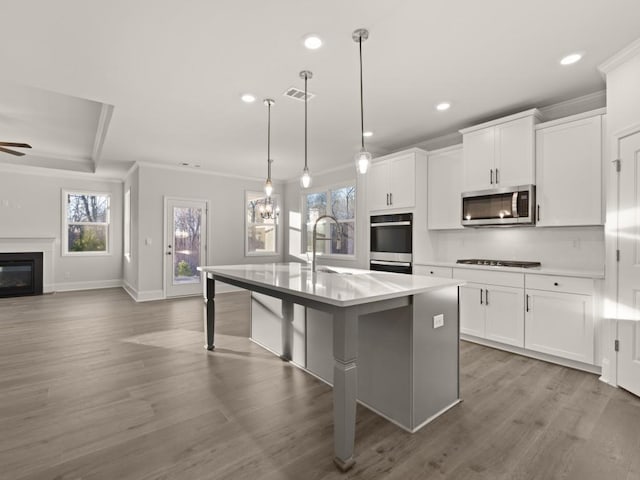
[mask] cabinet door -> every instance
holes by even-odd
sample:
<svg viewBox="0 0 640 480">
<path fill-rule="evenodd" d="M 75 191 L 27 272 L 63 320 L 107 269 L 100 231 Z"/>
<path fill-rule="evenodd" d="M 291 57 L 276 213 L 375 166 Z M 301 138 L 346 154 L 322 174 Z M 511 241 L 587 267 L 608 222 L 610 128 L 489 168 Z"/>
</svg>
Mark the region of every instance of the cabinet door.
<svg viewBox="0 0 640 480">
<path fill-rule="evenodd" d="M 371 163 L 371 165 L 367 177 L 367 194 L 369 210 L 384 210 L 389 208 L 389 187 L 389 181 L 388 177 L 389 167 L 388 163 L 384 162 Z"/>
<path fill-rule="evenodd" d="M 593 297 L 589 295 L 581 295 L 533 290 L 527 290 L 525 321 L 525 348 L 532 350 L 586 363 L 593 364 L 594 358 L 594 346 Z"/>
<path fill-rule="evenodd" d="M 413 153 L 389 160 L 388 175 L 389 181 L 390 205 L 392 209 L 414 207 L 415 203 L 415 186 L 416 180 L 415 156 Z"/>
<path fill-rule="evenodd" d="M 494 161 L 495 142 L 494 141 L 494 127 L 489 127 L 472 132 L 463 135 L 463 164 L 464 168 L 463 177 L 463 187 L 464 191 L 471 191 L 487 189 L 495 186 L 492 182 L 493 177 L 492 172 Z"/>
<path fill-rule="evenodd" d="M 532 117 L 525 117 L 495 126 L 495 166 L 494 179 L 498 187 L 504 187 L 531 184 L 535 183 L 534 178 L 534 125 Z"/>
<path fill-rule="evenodd" d="M 459 288 L 460 329 L 460 332 L 466 334 L 484 338 L 485 336 L 485 317 L 484 294 L 484 285 L 467 284 Z"/>
<path fill-rule="evenodd" d="M 428 200 L 427 204 L 428 212 L 428 229 L 462 229 L 461 222 L 461 204 L 463 161 L 461 147 L 456 149 L 432 155 L 428 157 Z"/>
<path fill-rule="evenodd" d="M 578 120 L 563 124 L 541 129 L 536 132 L 536 169 L 537 189 L 536 194 L 540 215 L 537 223 L 541 226 L 594 225 L 602 224 L 602 121 L 600 115 L 594 117 Z"/>
<path fill-rule="evenodd" d="M 519 347 L 524 347 L 524 289 L 507 287 L 487 286 L 485 293 L 486 321 L 485 326 L 485 334 L 487 339 Z"/>
</svg>

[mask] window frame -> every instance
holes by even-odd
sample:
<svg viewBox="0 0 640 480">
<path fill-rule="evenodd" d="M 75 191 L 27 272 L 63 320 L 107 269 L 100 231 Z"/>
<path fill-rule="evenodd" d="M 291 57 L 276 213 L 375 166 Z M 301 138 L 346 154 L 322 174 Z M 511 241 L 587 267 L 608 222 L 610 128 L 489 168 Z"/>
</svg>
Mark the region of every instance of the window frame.
<svg viewBox="0 0 640 480">
<path fill-rule="evenodd" d="M 300 198 L 301 204 L 302 220 L 303 232 L 301 232 L 301 251 L 303 256 L 311 253 L 307 249 L 307 238 L 309 234 L 309 226 L 306 222 L 307 214 L 307 203 L 306 198 L 308 194 L 327 193 L 327 210 L 331 202 L 331 192 L 340 189 L 349 187 L 353 187 L 356 189 L 354 214 L 353 219 L 343 220 L 339 220 L 339 223 L 353 223 L 353 254 L 348 254 L 328 253 L 320 252 L 321 256 L 328 259 L 356 260 L 357 256 L 357 245 L 358 217 L 357 213 L 358 203 L 358 184 L 356 179 L 311 188 L 303 191 Z"/>
<path fill-rule="evenodd" d="M 266 198 L 266 196 L 263 192 L 252 190 L 245 190 L 243 211 L 244 219 L 244 233 L 245 257 L 275 257 L 280 255 L 280 245 L 281 225 L 280 216 L 276 217 L 276 218 L 273 224 L 275 229 L 275 251 L 266 251 L 262 252 L 256 251 L 249 251 L 249 227 L 253 225 L 266 225 L 263 223 L 250 223 L 247 217 L 247 210 L 250 196 L 253 197 Z M 279 208 L 281 216 L 282 212 L 280 194 L 272 194 L 271 196 L 274 203 L 274 208 Z"/>
<path fill-rule="evenodd" d="M 61 247 L 61 256 L 109 256 L 113 254 L 111 252 L 112 238 L 111 218 L 112 196 L 111 192 L 104 192 L 80 190 L 64 189 L 61 192 L 62 207 Z M 69 222 L 68 217 L 68 195 L 73 195 L 102 196 L 107 197 L 107 222 Z M 104 251 L 70 251 L 68 248 L 69 237 L 68 239 L 68 232 L 69 225 L 89 225 L 106 226 L 106 245 Z"/>
</svg>

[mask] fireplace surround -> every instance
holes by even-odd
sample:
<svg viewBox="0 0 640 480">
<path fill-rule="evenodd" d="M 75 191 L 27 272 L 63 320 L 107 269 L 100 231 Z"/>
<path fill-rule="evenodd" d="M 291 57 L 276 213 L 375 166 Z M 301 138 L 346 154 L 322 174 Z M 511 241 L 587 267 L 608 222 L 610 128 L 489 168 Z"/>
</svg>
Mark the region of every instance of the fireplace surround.
<svg viewBox="0 0 640 480">
<path fill-rule="evenodd" d="M 9 297 L 33 295 L 39 295 L 43 293 L 43 252 L 12 252 L 10 253 L 0 253 L 0 298 L 5 297 Z"/>
</svg>

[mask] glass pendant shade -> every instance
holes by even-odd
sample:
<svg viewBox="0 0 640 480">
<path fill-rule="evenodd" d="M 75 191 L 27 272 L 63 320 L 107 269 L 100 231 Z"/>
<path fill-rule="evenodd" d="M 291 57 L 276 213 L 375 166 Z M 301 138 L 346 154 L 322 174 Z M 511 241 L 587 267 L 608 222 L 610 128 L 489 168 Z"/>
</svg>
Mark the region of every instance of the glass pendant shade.
<svg viewBox="0 0 640 480">
<path fill-rule="evenodd" d="M 264 191 L 266 196 L 269 197 L 272 195 L 273 191 L 273 186 L 271 180 L 272 179 L 267 179 L 266 183 L 265 181 Z"/>
<path fill-rule="evenodd" d="M 368 170 L 372 158 L 371 154 L 363 148 L 355 155 L 355 162 L 358 173 L 362 174 L 366 174 Z"/>
<path fill-rule="evenodd" d="M 312 179 L 310 175 L 309 170 L 306 166 L 303 171 L 303 173 L 300 179 L 300 183 L 301 187 L 306 189 L 310 187 L 312 183 Z"/>
</svg>

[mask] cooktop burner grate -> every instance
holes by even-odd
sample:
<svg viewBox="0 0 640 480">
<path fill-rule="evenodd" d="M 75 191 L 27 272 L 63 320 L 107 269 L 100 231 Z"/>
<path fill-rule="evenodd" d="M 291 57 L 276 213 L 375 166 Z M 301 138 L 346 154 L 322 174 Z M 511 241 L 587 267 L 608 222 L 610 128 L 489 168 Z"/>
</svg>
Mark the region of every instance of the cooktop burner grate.
<svg viewBox="0 0 640 480">
<path fill-rule="evenodd" d="M 460 259 L 455 262 L 461 264 L 472 265 L 495 266 L 505 267 L 528 268 L 534 268 L 542 266 L 540 262 L 523 261 L 505 260 L 477 259 Z"/>
</svg>

